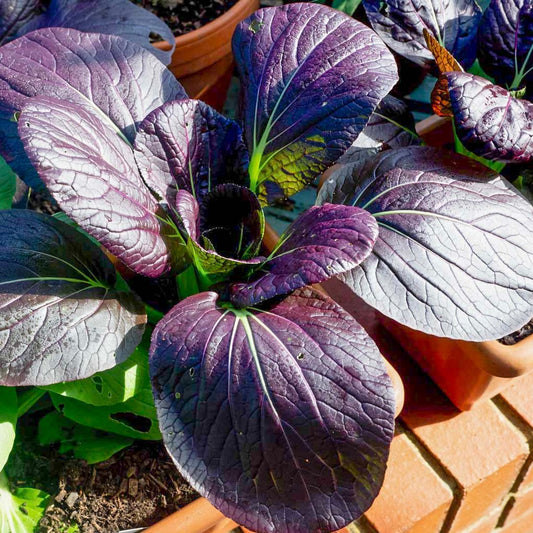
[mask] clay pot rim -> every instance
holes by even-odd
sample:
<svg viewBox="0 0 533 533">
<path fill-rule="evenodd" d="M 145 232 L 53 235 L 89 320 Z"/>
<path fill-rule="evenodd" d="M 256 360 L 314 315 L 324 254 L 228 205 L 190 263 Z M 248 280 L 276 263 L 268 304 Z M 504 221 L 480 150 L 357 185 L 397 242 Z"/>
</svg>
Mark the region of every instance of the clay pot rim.
<svg viewBox="0 0 533 533">
<path fill-rule="evenodd" d="M 190 45 L 209 37 L 212 34 L 222 30 L 236 18 L 244 19 L 241 15 L 247 12 L 250 0 L 237 0 L 236 4 L 232 6 L 229 10 L 224 13 L 210 22 L 196 29 L 180 35 L 175 36 L 175 44 L 176 48 Z M 172 48 L 168 42 L 164 41 L 159 41 L 152 44 L 158 49 L 167 51 Z"/>
</svg>

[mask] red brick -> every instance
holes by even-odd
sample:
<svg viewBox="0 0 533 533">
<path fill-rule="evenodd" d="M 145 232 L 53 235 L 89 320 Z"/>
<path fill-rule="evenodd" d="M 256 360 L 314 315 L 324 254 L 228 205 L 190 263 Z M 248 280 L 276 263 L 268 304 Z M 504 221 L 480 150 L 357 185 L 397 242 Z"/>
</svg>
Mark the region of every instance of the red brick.
<svg viewBox="0 0 533 533">
<path fill-rule="evenodd" d="M 506 402 L 510 404 L 513 408 L 530 427 L 533 428 L 533 373 L 531 373 L 516 379 L 515 383 L 500 394 Z"/>
<path fill-rule="evenodd" d="M 533 533 L 533 512 L 531 512 L 514 522 L 508 525 L 507 524 L 501 529 L 495 530 L 499 533 Z"/>
<path fill-rule="evenodd" d="M 451 489 L 440 478 L 422 457 L 417 449 L 404 434 L 400 433 L 393 439 L 388 466 L 383 486 L 375 502 L 365 515 L 370 524 L 381 533 L 424 533 L 440 531 L 453 497 Z"/>
<path fill-rule="evenodd" d="M 517 494 L 514 498 L 514 503 L 509 513 L 506 518 L 504 526 L 505 524 L 506 528 L 508 525 L 518 521 L 525 515 L 533 511 L 533 488 L 528 491 Z"/>
<path fill-rule="evenodd" d="M 498 522 L 501 512 L 502 508 L 497 508 L 497 509 L 490 514 L 490 515 L 478 522 L 467 530 L 461 533 L 493 533 L 494 529 Z"/>
<path fill-rule="evenodd" d="M 483 402 L 469 411 L 461 412 L 455 407 L 412 360 L 402 350 L 397 343 L 379 323 L 375 312 L 361 301 L 347 296 L 346 290 L 334 284 L 326 284 L 326 290 L 351 312 L 375 340 L 381 352 L 392 364 L 401 375 L 405 386 L 405 406 L 400 418 L 434 458 L 457 484 L 457 496 L 462 498 L 448 533 L 463 533 L 499 508 L 515 482 L 529 451 L 525 437 L 499 410 L 491 401 Z M 399 483 L 395 491 L 400 493 L 407 488 L 405 483 Z M 426 529 L 423 533 L 434 533 Z"/>
</svg>

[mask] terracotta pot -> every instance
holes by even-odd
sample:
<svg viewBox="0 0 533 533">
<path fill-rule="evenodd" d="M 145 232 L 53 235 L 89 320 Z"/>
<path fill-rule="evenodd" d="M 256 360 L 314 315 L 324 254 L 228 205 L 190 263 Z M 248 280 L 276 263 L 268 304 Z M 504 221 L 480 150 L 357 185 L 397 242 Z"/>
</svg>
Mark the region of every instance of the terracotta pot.
<svg viewBox="0 0 533 533">
<path fill-rule="evenodd" d="M 238 23 L 250 15 L 259 8 L 259 0 L 239 0 L 231 9 L 213 21 L 198 29 L 175 38 L 176 46 L 169 68 L 182 84 L 191 97 L 200 99 L 219 110 L 221 110 L 226 98 L 234 66 L 231 48 L 231 41 L 234 30 Z M 170 50 L 168 43 L 164 42 L 154 43 L 157 48 L 164 50 Z"/>
<path fill-rule="evenodd" d="M 513 379 L 533 370 L 533 334 L 513 346 L 506 346 L 497 341 L 471 342 L 438 337 L 417 331 L 400 324 L 380 314 L 381 322 L 400 344 L 460 410 L 469 410 L 477 403 L 494 396 L 513 383 Z"/>
<path fill-rule="evenodd" d="M 429 335 L 404 326 L 377 312 L 378 318 L 405 350 L 433 380 L 456 406 L 462 410 L 468 410 L 478 402 L 496 395 L 513 382 L 513 378 L 523 375 L 533 370 L 533 335 L 512 346 L 506 346 L 496 341 L 479 342 L 461 341 Z M 417 124 L 417 131 L 427 144 L 433 146 L 441 146 L 453 144 L 453 129 L 450 119 L 432 116 Z"/>
</svg>

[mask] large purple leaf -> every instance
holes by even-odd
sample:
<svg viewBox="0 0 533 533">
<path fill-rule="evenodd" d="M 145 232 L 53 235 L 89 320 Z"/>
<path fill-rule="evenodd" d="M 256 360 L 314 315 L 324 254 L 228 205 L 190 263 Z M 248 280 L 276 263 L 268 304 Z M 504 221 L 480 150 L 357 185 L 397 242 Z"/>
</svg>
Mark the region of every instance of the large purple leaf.
<svg viewBox="0 0 533 533">
<path fill-rule="evenodd" d="M 369 213 L 356 207 L 327 204 L 320 207 L 312 207 L 296 220 L 281 237 L 279 246 L 274 250 L 270 257 L 263 262 L 258 272 L 247 282 L 234 283 L 230 288 L 230 295 L 233 303 L 241 307 L 257 304 L 272 297 L 286 294 L 298 288 L 315 283 L 319 283 L 335 275 L 351 270 L 369 256 L 378 235 L 378 225 Z"/>
<path fill-rule="evenodd" d="M 44 385 L 83 378 L 112 367 L 126 359 L 141 340 L 146 318 L 143 305 L 134 295 L 115 290 L 115 272 L 113 266 L 101 250 L 78 231 L 52 217 L 25 210 L 0 210 L 0 246 L 2 251 L 0 265 L 0 385 Z"/>
<path fill-rule="evenodd" d="M 514 98 L 510 92 L 478 76 L 460 72 L 445 73 L 457 135 L 465 147 L 472 152 L 488 160 L 501 161 L 508 163 L 521 163 L 529 161 L 533 156 L 533 104 L 525 100 Z"/>
<path fill-rule="evenodd" d="M 17 173 L 36 188 L 40 184 L 20 142 L 14 117 L 28 102 L 30 97 L 44 95 L 78 103 L 91 103 L 107 116 L 131 143 L 135 139 L 136 127 L 150 112 L 169 100 L 187 97 L 185 91 L 170 72 L 151 54 L 136 44 L 118 37 L 107 35 L 82 33 L 76 30 L 63 28 L 50 28 L 35 31 L 0 48 L 0 153 Z"/>
<path fill-rule="evenodd" d="M 14 37 L 20 28 L 35 16 L 41 4 L 41 0 L 3 0 L 0 4 L 0 45 L 4 44 L 10 39 Z"/>
<path fill-rule="evenodd" d="M 267 8 L 258 11 L 238 26 L 233 38 L 233 49 L 244 87 L 243 104 L 245 136 L 251 157 L 249 173 L 251 188 L 264 204 L 280 196 L 291 195 L 316 178 L 345 152 L 363 129 L 375 107 L 397 81 L 397 71 L 394 59 L 375 33 L 359 22 L 340 12 L 324 6 L 308 3 L 298 3 L 276 8 Z"/>
<path fill-rule="evenodd" d="M 131 147 L 119 137 L 109 121 L 92 106 L 72 103 L 48 97 L 38 97 L 26 106 L 20 115 L 19 124 L 20 135 L 27 153 L 39 176 L 61 208 L 88 233 L 97 239 L 113 254 L 135 272 L 156 278 L 169 268 L 170 259 L 167 247 L 161 235 L 160 224 L 156 216 L 157 204 L 142 180 L 136 166 Z"/>
<path fill-rule="evenodd" d="M 467 68 L 473 64 L 476 56 L 476 44 L 477 28 L 483 12 L 475 0 L 363 0 L 363 4 L 372 27 L 391 49 L 419 65 L 423 65 L 433 61 L 433 57 L 426 45 L 423 33 L 424 28 L 432 35 Z"/>
<path fill-rule="evenodd" d="M 526 73 L 533 65 L 530 53 L 533 43 L 533 2 L 529 0 L 492 0 L 484 14 L 479 27 L 479 40 L 478 51 L 479 61 L 484 70 L 495 79 L 498 84 L 507 85 L 512 88 L 518 88 L 514 82 L 519 81 L 516 77 L 522 69 L 526 80 L 531 81 L 533 77 L 531 72 Z"/>
<path fill-rule="evenodd" d="M 128 0 L 51 0 L 50 4 L 44 13 L 30 22 L 20 29 L 19 36 L 39 28 L 54 27 L 72 28 L 80 31 L 113 35 L 122 37 L 136 43 L 152 53 L 167 66 L 170 62 L 175 46 L 175 39 L 171 29 L 157 16 Z M 150 43 L 150 34 L 156 34 L 171 45 L 171 49 L 167 51 L 157 49 Z"/>
<path fill-rule="evenodd" d="M 142 174 L 147 184 L 163 199 L 170 205 L 174 205 L 177 190 L 183 189 L 191 193 L 199 200 L 218 184 L 227 182 L 244 184 L 245 174 L 248 162 L 248 156 L 243 142 L 241 129 L 237 123 L 224 117 L 203 102 L 191 99 L 170 102 L 160 107 L 149 115 L 140 126 L 135 145 L 135 156 Z"/>
<path fill-rule="evenodd" d="M 332 300 L 307 289 L 292 295 L 265 312 L 232 309 L 226 305 L 218 306 L 216 293 L 204 293 L 193 296 L 178 304 L 157 326 L 152 339 L 150 365 L 155 401 L 164 442 L 180 471 L 189 482 L 227 516 L 259 533 L 315 533 L 336 530 L 345 526 L 368 508 L 381 486 L 394 424 L 393 391 L 378 350 L 359 324 Z"/>
<path fill-rule="evenodd" d="M 517 329 L 533 316 L 533 240 L 529 228 L 533 227 L 533 207 L 499 176 L 471 159 L 443 150 L 425 147 L 410 147 L 384 153 L 378 161 L 367 170 L 362 180 L 355 183 L 350 202 L 371 212 L 378 222 L 380 233 L 370 257 L 350 273 L 340 276 L 355 292 L 371 305 L 399 322 L 434 335 L 473 340 L 483 340 L 499 338 Z"/>
</svg>

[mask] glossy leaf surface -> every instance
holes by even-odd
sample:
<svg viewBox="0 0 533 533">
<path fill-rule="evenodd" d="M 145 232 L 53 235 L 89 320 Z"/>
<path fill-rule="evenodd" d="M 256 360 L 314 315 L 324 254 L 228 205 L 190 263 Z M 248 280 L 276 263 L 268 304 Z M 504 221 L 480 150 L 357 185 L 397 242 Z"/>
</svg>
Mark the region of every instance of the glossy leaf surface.
<svg viewBox="0 0 533 533">
<path fill-rule="evenodd" d="M 293 194 L 317 177 L 346 151 L 362 130 L 379 101 L 388 93 L 397 80 L 397 71 L 393 57 L 376 35 L 365 26 L 342 13 L 324 6 L 307 3 L 298 3 L 276 8 L 267 8 L 260 10 L 238 25 L 233 40 L 233 49 L 244 90 L 243 105 L 245 137 L 250 154 L 250 186 L 264 204 L 278 197 Z"/>
<path fill-rule="evenodd" d="M 191 193 L 199 200 L 218 184 L 228 182 L 244 184 L 248 158 L 239 124 L 226 118 L 204 103 L 196 100 L 182 100 L 167 103 L 150 114 L 140 126 L 135 145 L 135 156 L 142 174 L 148 186 L 170 205 L 174 205 L 177 190 L 183 189 Z"/>
<path fill-rule="evenodd" d="M 127 401 L 134 397 L 143 394 L 143 392 L 150 391 L 150 383 L 148 375 L 148 350 L 151 330 L 147 327 L 143 340 L 135 349 L 128 359 L 111 369 L 97 373 L 86 379 L 54 384 L 42 387 L 61 396 L 72 398 L 93 406 L 106 406 L 113 405 Z"/>
<path fill-rule="evenodd" d="M 465 68 L 471 66 L 476 56 L 476 43 L 477 29 L 482 13 L 481 9 L 475 0 L 362 0 L 367 16 L 373 28 L 389 47 L 399 54 L 416 63 L 423 65 L 433 60 L 433 56 L 426 46 L 423 32 L 424 28 L 432 35 L 456 57 Z"/>
<path fill-rule="evenodd" d="M 0 149 L 3 156 L 18 175 L 34 187 L 40 184 L 19 140 L 15 115 L 33 96 L 49 96 L 76 103 L 91 103 L 107 116 L 131 143 L 135 137 L 136 126 L 152 111 L 166 101 L 186 97 L 186 93 L 170 72 L 151 54 L 136 44 L 115 36 L 83 33 L 76 30 L 63 28 L 49 28 L 32 32 L 0 48 Z"/>
<path fill-rule="evenodd" d="M 107 34 L 118 36 L 136 43 L 152 53 L 167 66 L 170 62 L 171 56 L 175 46 L 175 39 L 171 30 L 162 20 L 149 11 L 127 0 L 52 0 L 44 13 L 20 29 L 19 36 L 35 29 L 50 27 L 56 27 L 73 28 L 83 32 Z M 150 42 L 150 34 L 158 34 L 173 47 L 169 51 L 157 50 Z"/>
<path fill-rule="evenodd" d="M 355 183 L 349 203 L 357 205 L 372 213 L 379 225 L 379 237 L 369 258 L 348 274 L 340 276 L 359 296 L 386 315 L 410 327 L 440 336 L 474 340 L 483 340 L 499 338 L 517 329 L 533 316 L 533 241 L 529 232 L 524 230 L 533 225 L 533 207 L 504 180 L 483 166 L 468 158 L 432 148 L 411 147 L 384 153 L 378 161 L 367 170 L 361 182 Z"/>
<path fill-rule="evenodd" d="M 238 310 L 218 306 L 216 293 L 204 293 L 193 296 L 178 304 L 156 327 L 152 341 L 150 365 L 156 405 L 164 442 L 184 477 L 227 516 L 258 533 L 315 533 L 342 528 L 366 510 L 376 495 L 381 484 L 394 424 L 394 404 L 392 387 L 377 348 L 355 320 L 330 299 L 307 289 L 292 295 L 265 312 Z"/>
<path fill-rule="evenodd" d="M 170 256 L 162 236 L 159 222 L 156 217 L 157 203 L 143 182 L 137 169 L 131 148 L 117 133 L 107 119 L 89 105 L 75 104 L 48 97 L 41 97 L 35 99 L 23 109 L 19 121 L 19 132 L 27 154 L 39 176 L 61 208 L 84 230 L 95 238 L 132 270 L 149 277 L 157 277 L 170 267 Z"/>
<path fill-rule="evenodd" d="M 533 62 L 530 51 L 533 46 L 533 2 L 529 0 L 492 0 L 483 16 L 479 29 L 479 42 L 478 49 L 479 61 L 484 70 L 495 79 L 498 84 L 509 86 L 514 89 L 518 88 L 512 82 L 522 68 L 524 72 L 533 66 Z M 533 77 L 531 72 L 525 76 L 525 80 L 530 81 Z"/>
<path fill-rule="evenodd" d="M 511 163 L 521 163 L 529 161 L 533 156 L 533 104 L 526 100 L 514 98 L 510 92 L 480 77 L 465 73 L 454 72 L 445 74 L 448 84 L 448 89 L 457 135 L 465 147 L 475 154 L 489 160 Z"/>
<path fill-rule="evenodd" d="M 140 342 L 146 318 L 142 304 L 131 294 L 119 292 L 113 288 L 115 281 L 114 268 L 101 250 L 73 228 L 48 216 L 25 210 L 0 211 L 0 240 L 2 251 L 0 262 L 0 383 L 4 385 L 44 385 L 88 377 L 96 372 L 110 368 L 125 360 Z"/>
<path fill-rule="evenodd" d="M 320 207 L 312 207 L 296 220 L 280 238 L 280 244 L 268 259 L 264 261 L 256 274 L 247 282 L 233 283 L 230 289 L 230 295 L 233 303 L 241 307 L 258 304 L 275 296 L 283 295 L 310 284 L 319 283 L 333 276 L 350 270 L 367 258 L 371 251 L 378 234 L 377 224 L 371 215 L 362 209 L 346 206 L 327 204 Z"/>
</svg>

